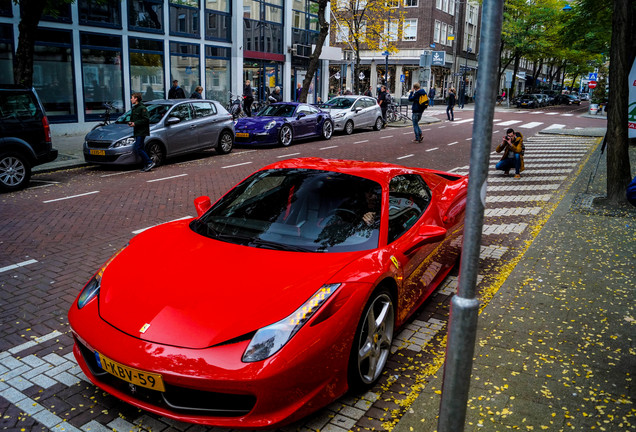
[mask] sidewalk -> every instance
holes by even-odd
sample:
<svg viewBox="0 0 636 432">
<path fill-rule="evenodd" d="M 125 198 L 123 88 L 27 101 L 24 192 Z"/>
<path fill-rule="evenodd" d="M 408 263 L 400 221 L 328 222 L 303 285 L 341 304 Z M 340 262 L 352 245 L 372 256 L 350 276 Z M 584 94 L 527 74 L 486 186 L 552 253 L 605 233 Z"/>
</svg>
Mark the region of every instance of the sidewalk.
<svg viewBox="0 0 636 432">
<path fill-rule="evenodd" d="M 465 427 L 465 431 L 540 430 L 554 431 L 633 430 L 636 426 L 636 389 L 633 378 L 636 367 L 636 259 L 636 208 L 629 205 L 617 210 L 593 199 L 604 195 L 606 188 L 606 154 L 599 158 L 600 144 L 525 254 L 479 317 L 477 337 Z M 423 389 L 392 432 L 428 432 L 436 430 L 442 384 L 443 367 L 429 382 L 423 384 Z M 630 146 L 631 167 L 636 165 L 636 146 Z M 599 159 L 598 172 L 588 190 L 588 183 Z"/>
</svg>

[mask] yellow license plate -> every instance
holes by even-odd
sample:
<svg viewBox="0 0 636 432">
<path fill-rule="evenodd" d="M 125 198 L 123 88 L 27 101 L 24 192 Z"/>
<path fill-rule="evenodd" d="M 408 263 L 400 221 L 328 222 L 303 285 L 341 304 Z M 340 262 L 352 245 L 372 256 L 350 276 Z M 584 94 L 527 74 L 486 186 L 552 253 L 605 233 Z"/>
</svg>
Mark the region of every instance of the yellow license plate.
<svg viewBox="0 0 636 432">
<path fill-rule="evenodd" d="M 92 155 L 105 156 L 105 151 L 103 150 L 91 150 L 88 152 Z"/>
<path fill-rule="evenodd" d="M 240 133 L 240 132 L 235 134 L 237 138 L 238 137 L 245 137 L 245 138 L 249 137 L 249 133 Z"/>
<path fill-rule="evenodd" d="M 125 366 L 108 358 L 100 353 L 95 354 L 101 368 L 107 372 L 127 382 L 143 387 L 159 391 L 165 392 L 165 387 L 161 375 L 148 372 Z"/>
</svg>

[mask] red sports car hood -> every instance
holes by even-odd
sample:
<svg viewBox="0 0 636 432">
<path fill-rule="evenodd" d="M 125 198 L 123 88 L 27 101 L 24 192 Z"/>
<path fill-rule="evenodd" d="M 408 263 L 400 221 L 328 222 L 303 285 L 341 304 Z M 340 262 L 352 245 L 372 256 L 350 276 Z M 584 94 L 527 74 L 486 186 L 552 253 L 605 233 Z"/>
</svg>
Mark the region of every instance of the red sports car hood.
<svg viewBox="0 0 636 432">
<path fill-rule="evenodd" d="M 137 236 L 107 268 L 103 275 L 99 300 L 100 317 L 125 333 L 151 342 L 191 348 L 204 348 L 235 338 L 273 323 L 289 315 L 307 300 L 340 269 L 363 253 L 309 253 L 278 251 L 235 245 L 207 238 L 191 231 L 186 220 L 154 228 Z"/>
</svg>

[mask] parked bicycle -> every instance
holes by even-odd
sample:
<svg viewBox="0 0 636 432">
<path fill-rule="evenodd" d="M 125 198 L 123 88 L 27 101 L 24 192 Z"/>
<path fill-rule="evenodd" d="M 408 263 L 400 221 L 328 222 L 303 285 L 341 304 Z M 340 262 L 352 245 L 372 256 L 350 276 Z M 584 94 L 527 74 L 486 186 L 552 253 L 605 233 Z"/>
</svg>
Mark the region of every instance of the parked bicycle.
<svg viewBox="0 0 636 432">
<path fill-rule="evenodd" d="M 404 123 L 411 122 L 411 118 L 408 115 L 408 107 L 406 114 L 402 112 L 401 108 L 392 102 L 390 102 L 387 108 L 386 117 L 387 122 L 392 123 L 400 121 Z"/>
<path fill-rule="evenodd" d="M 243 106 L 243 101 L 242 96 L 234 95 L 229 91 L 229 102 L 226 108 L 231 115 L 234 120 L 236 120 L 240 117 L 245 117 L 245 114 Z"/>
<path fill-rule="evenodd" d="M 92 130 L 98 129 L 99 128 L 110 124 L 111 122 L 111 114 L 115 109 L 112 103 L 113 102 L 105 102 L 103 105 L 105 109 L 105 112 L 103 116 L 103 121 L 99 123 L 92 128 Z"/>
</svg>

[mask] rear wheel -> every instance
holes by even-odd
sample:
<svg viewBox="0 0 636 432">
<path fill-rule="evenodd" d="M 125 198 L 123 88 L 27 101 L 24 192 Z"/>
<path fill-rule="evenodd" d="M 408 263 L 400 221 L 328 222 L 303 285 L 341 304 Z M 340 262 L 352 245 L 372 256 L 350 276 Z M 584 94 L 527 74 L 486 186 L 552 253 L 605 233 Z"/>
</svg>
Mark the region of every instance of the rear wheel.
<svg viewBox="0 0 636 432">
<path fill-rule="evenodd" d="M 279 143 L 283 146 L 290 146 L 293 140 L 293 132 L 290 126 L 286 124 L 284 124 L 281 128 L 279 132 Z"/>
<path fill-rule="evenodd" d="M 355 335 L 350 356 L 348 375 L 350 387 L 357 390 L 369 388 L 378 381 L 389 357 L 395 325 L 395 313 L 392 296 L 386 288 L 379 287 L 375 290 L 364 309 Z"/>
<path fill-rule="evenodd" d="M 25 157 L 17 153 L 5 153 L 0 155 L 0 189 L 7 191 L 14 191 L 24 188 L 29 182 L 31 175 L 31 166 Z"/>
<path fill-rule="evenodd" d="M 374 130 L 378 131 L 382 129 L 384 125 L 384 121 L 383 121 L 382 117 L 378 117 L 374 125 Z"/>
<path fill-rule="evenodd" d="M 321 134 L 323 139 L 328 140 L 330 139 L 333 133 L 333 123 L 329 120 L 325 120 L 322 127 L 322 134 Z"/>
<path fill-rule="evenodd" d="M 350 121 L 347 121 L 345 125 L 344 130 L 347 135 L 351 135 L 352 134 L 354 130 L 354 126 L 353 121 L 349 120 Z"/>
<path fill-rule="evenodd" d="M 234 142 L 233 135 L 228 131 L 223 131 L 220 135 L 218 144 L 216 148 L 217 153 L 222 154 L 226 154 L 231 152 L 233 148 L 233 140 Z"/>
<path fill-rule="evenodd" d="M 156 141 L 152 141 L 146 145 L 146 152 L 150 158 L 155 164 L 155 166 L 159 166 L 164 163 L 166 154 L 162 144 Z"/>
</svg>

